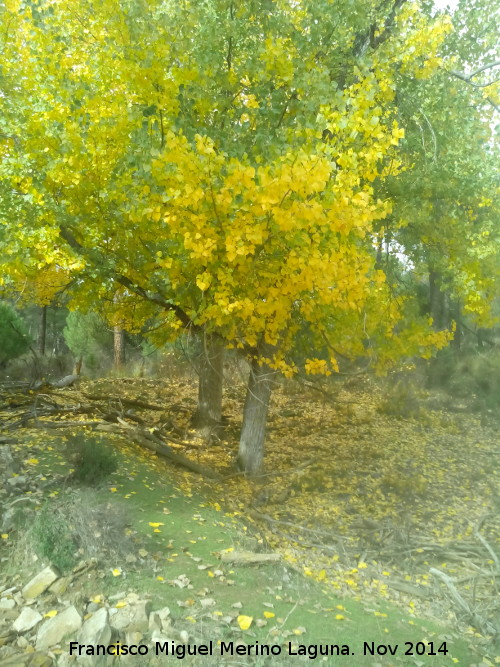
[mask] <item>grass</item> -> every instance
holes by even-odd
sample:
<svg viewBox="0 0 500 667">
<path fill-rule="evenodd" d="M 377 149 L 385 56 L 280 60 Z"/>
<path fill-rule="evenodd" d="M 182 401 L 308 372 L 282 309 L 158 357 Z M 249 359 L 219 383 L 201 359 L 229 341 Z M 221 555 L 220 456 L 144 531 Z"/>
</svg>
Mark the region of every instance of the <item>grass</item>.
<svg viewBox="0 0 500 667">
<path fill-rule="evenodd" d="M 427 667 L 455 664 L 470 665 L 481 661 L 464 640 L 446 625 L 407 614 L 374 594 L 371 602 L 335 594 L 331 587 L 305 576 L 300 565 L 281 564 L 270 566 L 233 567 L 220 564 L 217 552 L 232 548 L 264 551 L 268 548 L 259 534 L 251 533 L 241 514 L 225 512 L 222 507 L 189 490 L 193 476 L 177 470 L 137 449 L 119 444 L 116 469 L 105 484 L 90 492 L 94 505 L 107 513 L 109 524 L 105 531 L 114 525 L 113 516 L 126 516 L 126 525 L 121 528 L 122 542 L 113 534 L 114 549 L 107 549 L 97 575 L 79 582 L 79 597 L 84 600 L 102 594 L 104 598 L 133 591 L 151 598 L 154 610 L 167 606 L 171 609 L 175 631 L 188 631 L 190 643 L 242 641 L 248 645 L 279 645 L 282 654 L 271 658 L 259 655 L 218 658 L 186 658 L 183 664 L 242 664 L 263 665 L 310 664 L 311 657 L 286 654 L 290 642 L 296 654 L 299 646 L 333 645 L 348 646 L 350 656 L 326 656 L 317 658 L 322 664 L 371 665 L 420 665 Z M 37 457 L 37 470 L 46 477 L 45 497 L 53 502 L 66 495 L 71 463 L 67 460 L 63 441 L 53 438 L 49 445 L 46 434 L 37 444 L 36 437 L 18 447 L 29 447 L 29 455 Z M 435 652 L 445 641 L 448 654 L 405 655 L 408 642 L 427 652 L 431 641 Z M 248 630 L 240 630 L 237 619 L 240 614 L 254 619 Z M 382 654 L 364 655 L 365 642 L 379 647 Z M 397 648 L 394 657 L 383 653 L 389 645 Z M 95 536 L 96 548 L 105 541 L 102 532 Z M 150 664 L 164 664 L 165 656 L 151 659 Z M 110 446 L 119 442 L 109 438 Z"/>
</svg>

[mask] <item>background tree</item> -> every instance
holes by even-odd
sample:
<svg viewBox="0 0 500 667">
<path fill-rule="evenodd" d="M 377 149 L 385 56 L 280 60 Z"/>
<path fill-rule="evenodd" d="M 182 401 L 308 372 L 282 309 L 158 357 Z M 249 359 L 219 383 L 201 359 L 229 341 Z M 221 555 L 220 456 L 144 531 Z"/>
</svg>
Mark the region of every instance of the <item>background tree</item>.
<svg viewBox="0 0 500 667">
<path fill-rule="evenodd" d="M 8 361 L 16 358 L 28 351 L 30 344 L 30 340 L 27 334 L 25 323 L 12 306 L 4 302 L 0 302 L 0 367 L 3 367 Z"/>
</svg>

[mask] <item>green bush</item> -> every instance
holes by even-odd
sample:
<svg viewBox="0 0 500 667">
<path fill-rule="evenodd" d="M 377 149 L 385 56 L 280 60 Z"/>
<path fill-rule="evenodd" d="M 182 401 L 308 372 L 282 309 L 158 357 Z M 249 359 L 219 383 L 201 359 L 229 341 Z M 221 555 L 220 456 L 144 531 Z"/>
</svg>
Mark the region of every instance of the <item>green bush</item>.
<svg viewBox="0 0 500 667">
<path fill-rule="evenodd" d="M 76 553 L 77 547 L 70 527 L 65 520 L 64 516 L 58 512 L 54 512 L 50 504 L 46 504 L 37 515 L 33 527 L 33 547 L 38 556 L 49 561 L 54 566 L 62 573 L 66 572 L 76 565 L 77 559 Z"/>
<path fill-rule="evenodd" d="M 0 302 L 0 366 L 5 365 L 7 361 L 14 359 L 25 353 L 29 349 L 30 341 L 26 331 L 24 322 L 14 309 L 8 303 Z"/>
<path fill-rule="evenodd" d="M 110 448 L 103 443 L 102 439 L 85 435 L 83 436 L 74 436 L 70 438 L 68 443 L 73 461 L 74 469 L 73 478 L 79 482 L 89 486 L 96 486 L 117 469 L 118 465 L 116 457 Z"/>
</svg>

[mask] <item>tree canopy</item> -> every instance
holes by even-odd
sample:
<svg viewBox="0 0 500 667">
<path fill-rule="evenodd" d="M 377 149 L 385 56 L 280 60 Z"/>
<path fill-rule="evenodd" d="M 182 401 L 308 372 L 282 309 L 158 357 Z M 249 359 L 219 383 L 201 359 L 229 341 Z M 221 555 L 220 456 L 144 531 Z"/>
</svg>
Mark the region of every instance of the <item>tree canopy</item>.
<svg viewBox="0 0 500 667">
<path fill-rule="evenodd" d="M 427 356 L 450 340 L 449 330 L 435 331 L 427 315 L 419 315 L 409 295 L 395 292 L 391 277 L 378 260 L 377 248 L 384 240 L 389 252 L 414 263 L 439 256 L 439 270 L 468 301 L 469 309 L 483 312 L 488 302 L 480 294 L 490 288 L 481 265 L 486 256 L 496 263 L 496 247 L 491 245 L 491 170 L 479 173 L 470 141 L 477 141 L 481 156 L 487 156 L 488 124 L 483 105 L 465 112 L 473 88 L 445 69 L 468 64 L 477 53 L 471 41 L 462 46 L 462 63 L 457 63 L 457 42 L 450 18 L 408 2 L 350 2 L 273 0 L 184 2 L 128 0 L 89 2 L 10 0 L 3 7 L 1 126 L 2 239 L 5 271 L 15 280 L 22 276 L 40 283 L 45 294 L 65 283 L 75 304 L 105 303 L 110 321 L 134 330 L 154 321 L 156 339 L 165 340 L 186 328 L 214 333 L 226 343 L 288 375 L 298 370 L 290 355 L 298 329 L 306 324 L 311 337 L 311 354 L 304 362 L 309 373 L 338 372 L 339 358 L 368 356 L 373 366 L 382 369 L 399 356 Z M 455 118 L 470 135 L 469 143 L 457 142 L 447 133 Z M 433 117 L 443 94 L 453 97 L 449 108 Z M 328 348 L 326 359 L 313 354 L 319 344 Z M 487 89 L 485 100 L 494 105 L 494 91 Z M 443 160 L 440 133 L 447 136 Z M 462 250 L 464 234 L 473 250 Z"/>
</svg>

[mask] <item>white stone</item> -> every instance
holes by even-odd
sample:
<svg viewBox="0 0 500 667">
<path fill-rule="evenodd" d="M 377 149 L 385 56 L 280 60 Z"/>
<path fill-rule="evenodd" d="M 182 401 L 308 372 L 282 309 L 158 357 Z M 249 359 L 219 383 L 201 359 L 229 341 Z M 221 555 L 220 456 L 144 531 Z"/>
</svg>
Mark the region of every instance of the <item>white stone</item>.
<svg viewBox="0 0 500 667">
<path fill-rule="evenodd" d="M 58 577 L 58 576 L 51 567 L 47 567 L 34 577 L 22 590 L 23 597 L 27 600 L 36 598 L 37 597 L 51 586 Z"/>
<path fill-rule="evenodd" d="M 101 644 L 108 645 L 111 639 L 111 629 L 108 623 L 108 614 L 107 609 L 103 607 L 97 611 L 88 619 L 84 623 L 78 635 L 78 641 L 82 644 L 94 645 Z"/>
<path fill-rule="evenodd" d="M 82 619 L 74 606 L 71 606 L 43 623 L 38 632 L 36 643 L 37 650 L 44 650 L 59 643 L 66 636 L 79 630 L 82 624 Z"/>
<path fill-rule="evenodd" d="M 37 625 L 43 618 L 41 614 L 35 610 L 30 607 L 24 607 L 16 620 L 13 625 L 14 630 L 19 633 L 23 633 L 28 631 Z"/>
</svg>

